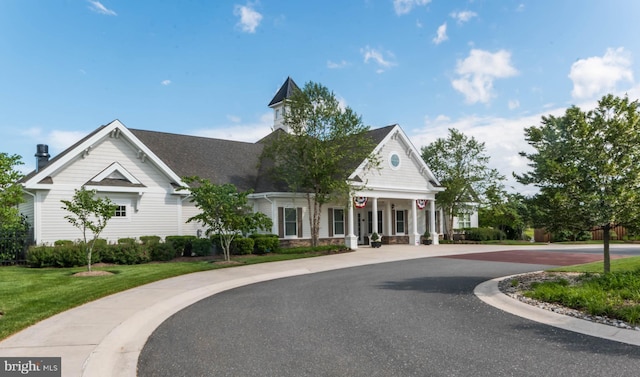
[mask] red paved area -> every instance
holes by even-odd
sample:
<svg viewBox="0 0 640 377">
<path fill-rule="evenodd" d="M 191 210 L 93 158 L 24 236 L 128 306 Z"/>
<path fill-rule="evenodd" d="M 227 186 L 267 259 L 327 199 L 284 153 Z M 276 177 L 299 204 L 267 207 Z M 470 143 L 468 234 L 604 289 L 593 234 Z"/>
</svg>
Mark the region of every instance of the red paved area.
<svg viewBox="0 0 640 377">
<path fill-rule="evenodd" d="M 511 251 L 507 251 L 480 253 L 453 255 L 444 258 L 503 262 L 563 266 L 587 263 L 604 260 L 602 254 L 573 253 L 553 252 L 530 251 L 524 250 L 515 250 Z M 623 258 L 625 256 L 617 255 L 611 255 L 611 259 Z"/>
</svg>

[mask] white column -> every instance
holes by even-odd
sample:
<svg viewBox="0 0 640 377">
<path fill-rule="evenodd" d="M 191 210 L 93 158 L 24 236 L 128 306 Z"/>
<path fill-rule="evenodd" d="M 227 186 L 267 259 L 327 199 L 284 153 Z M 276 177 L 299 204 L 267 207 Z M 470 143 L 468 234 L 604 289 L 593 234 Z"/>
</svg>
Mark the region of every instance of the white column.
<svg viewBox="0 0 640 377">
<path fill-rule="evenodd" d="M 417 206 L 416 199 L 412 199 L 411 202 L 411 209 L 412 223 L 410 235 L 410 241 L 409 239 L 410 244 L 416 246 L 420 245 L 420 235 L 417 230 Z"/>
<path fill-rule="evenodd" d="M 392 235 L 392 231 L 393 223 L 394 219 L 392 219 L 392 213 L 391 202 L 387 200 L 385 209 L 386 219 L 385 224 L 386 222 L 386 226 L 384 229 L 385 233 L 388 237 Z"/>
<path fill-rule="evenodd" d="M 354 210 L 353 197 L 351 197 L 349 201 L 348 212 L 348 234 L 345 238 L 345 245 L 352 250 L 356 250 L 358 247 L 358 243 L 357 238 L 355 234 L 355 228 L 356 224 L 354 222 Z"/>
<path fill-rule="evenodd" d="M 373 197 L 372 200 L 372 233 L 378 233 L 378 226 L 377 228 L 378 220 L 378 216 L 377 214 L 378 210 L 377 201 L 377 197 Z M 383 235 L 379 234 L 380 238 L 379 240 L 381 240 L 382 236 Z"/>
<path fill-rule="evenodd" d="M 430 227 L 429 231 L 431 235 L 432 243 L 434 245 L 438 245 L 439 243 L 439 239 L 438 234 L 435 227 L 436 211 L 435 200 L 431 200 L 429 201 L 430 205 Z"/>
</svg>

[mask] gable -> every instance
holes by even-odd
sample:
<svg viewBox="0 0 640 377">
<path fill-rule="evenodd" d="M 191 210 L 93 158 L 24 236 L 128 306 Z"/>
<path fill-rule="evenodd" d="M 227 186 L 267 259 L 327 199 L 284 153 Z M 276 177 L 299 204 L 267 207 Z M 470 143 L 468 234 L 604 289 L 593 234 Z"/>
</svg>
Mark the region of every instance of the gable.
<svg viewBox="0 0 640 377">
<path fill-rule="evenodd" d="M 404 191 L 441 191 L 438 181 L 423 160 L 418 151 L 408 139 L 400 127 L 396 125 L 378 145 L 374 151 L 378 156 L 380 160 L 379 170 L 370 170 L 366 172 L 364 168 L 366 161 L 351 175 L 350 179 L 363 182 L 367 188 L 374 189 Z"/>
<path fill-rule="evenodd" d="M 180 178 L 170 169 L 146 146 L 117 120 L 100 128 L 53 159 L 39 171 L 32 173 L 22 182 L 26 189 L 50 189 L 54 186 L 67 185 L 77 187 L 86 184 L 100 190 L 106 190 L 104 186 L 142 188 L 160 187 L 164 190 L 173 190 L 173 186 L 183 185 Z M 121 188 L 115 191 L 128 191 Z"/>
</svg>

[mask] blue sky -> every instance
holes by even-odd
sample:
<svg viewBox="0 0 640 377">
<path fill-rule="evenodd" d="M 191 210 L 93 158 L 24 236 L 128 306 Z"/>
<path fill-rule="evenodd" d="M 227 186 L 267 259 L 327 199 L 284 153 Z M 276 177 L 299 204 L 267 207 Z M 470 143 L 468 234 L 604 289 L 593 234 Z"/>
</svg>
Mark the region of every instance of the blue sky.
<svg viewBox="0 0 640 377">
<path fill-rule="evenodd" d="M 640 2 L 616 0 L 579 0 L 461 1 L 437 0 L 259 1 L 1 0 L 0 13 L 0 152 L 22 155 L 25 172 L 34 168 L 35 144 L 47 143 L 53 156 L 95 128 L 116 119 L 133 128 L 253 141 L 269 133 L 273 116 L 267 104 L 288 75 L 301 86 L 310 80 L 324 84 L 363 118 L 364 123 L 374 128 L 399 123 L 418 148 L 446 135 L 451 126 L 486 143 L 493 165 L 505 175 L 525 170 L 527 164 L 517 153 L 527 148 L 522 129 L 539 123 L 541 115 L 560 114 L 572 103 L 588 109 L 606 92 L 640 98 L 638 79 L 640 53 L 639 26 Z"/>
</svg>

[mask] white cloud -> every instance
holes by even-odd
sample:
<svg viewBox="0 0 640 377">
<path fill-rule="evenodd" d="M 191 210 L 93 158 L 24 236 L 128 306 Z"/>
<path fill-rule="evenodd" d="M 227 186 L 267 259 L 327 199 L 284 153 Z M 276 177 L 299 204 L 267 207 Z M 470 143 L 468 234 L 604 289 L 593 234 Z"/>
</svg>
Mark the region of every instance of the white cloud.
<svg viewBox="0 0 640 377">
<path fill-rule="evenodd" d="M 394 0 L 393 2 L 395 11 L 397 15 L 401 15 L 410 13 L 413 8 L 417 6 L 423 6 L 429 4 L 432 0 Z"/>
<path fill-rule="evenodd" d="M 364 58 L 364 63 L 369 63 L 370 60 L 374 62 L 378 65 L 377 73 L 382 73 L 389 68 L 397 64 L 389 59 L 393 59 L 393 53 L 389 52 L 380 51 L 367 46 L 361 49 L 361 52 Z M 386 54 L 387 58 L 384 58 Z"/>
<path fill-rule="evenodd" d="M 509 100 L 508 103 L 508 107 L 511 111 L 512 110 L 516 109 L 520 107 L 520 103 L 519 100 Z"/>
<path fill-rule="evenodd" d="M 516 11 L 521 12 L 525 10 L 525 7 L 524 3 L 520 3 L 516 10 Z"/>
<path fill-rule="evenodd" d="M 173 81 L 166 79 L 168 80 L 165 80 L 161 81 L 161 85 L 166 86 L 170 85 L 172 82 Z"/>
<path fill-rule="evenodd" d="M 572 97 L 578 99 L 591 98 L 597 95 L 601 95 L 614 90 L 619 82 L 627 81 L 633 83 L 634 79 L 631 67 L 632 61 L 630 54 L 621 47 L 616 49 L 609 48 L 602 57 L 595 56 L 579 60 L 573 63 L 568 77 L 572 80 L 573 84 Z"/>
<path fill-rule="evenodd" d="M 433 142 L 439 138 L 447 138 L 449 128 L 455 128 L 469 137 L 473 137 L 479 141 L 485 143 L 486 154 L 490 156 L 489 166 L 496 169 L 507 178 L 505 184 L 507 188 L 514 187 L 514 190 L 526 195 L 537 192 L 536 187 L 528 187 L 521 185 L 513 178 L 512 173 L 521 174 L 528 171 L 527 160 L 518 154 L 522 151 L 529 153 L 534 150 L 524 140 L 524 128 L 540 124 L 541 116 L 551 114 L 562 115 L 565 109 L 556 109 L 552 111 L 528 116 L 512 118 L 507 118 L 490 116 L 484 117 L 473 115 L 452 120 L 441 114 L 432 122 L 425 116 L 425 126 L 413 134 L 411 138 L 415 145 L 420 148 Z"/>
<path fill-rule="evenodd" d="M 117 13 L 114 11 L 105 7 L 105 6 L 98 1 L 88 0 L 88 2 L 92 5 L 88 8 L 95 12 L 101 14 L 112 16 L 117 16 Z"/>
<path fill-rule="evenodd" d="M 446 34 L 447 25 L 446 22 L 445 23 L 439 26 L 437 30 L 437 35 L 432 39 L 433 43 L 437 45 L 448 39 L 448 37 Z"/>
<path fill-rule="evenodd" d="M 273 112 L 268 112 L 260 116 L 259 120 L 253 123 L 239 124 L 232 119 L 229 119 L 235 124 L 217 126 L 214 128 L 193 130 L 190 134 L 198 136 L 248 142 L 255 142 L 269 134 L 272 130 L 273 122 Z"/>
<path fill-rule="evenodd" d="M 54 130 L 50 132 L 44 138 L 44 143 L 49 145 L 50 149 L 50 153 L 52 156 L 63 151 L 84 137 L 88 134 L 88 132 L 82 131 L 72 131 L 58 130 Z"/>
<path fill-rule="evenodd" d="M 461 24 L 467 22 L 472 18 L 477 16 L 477 13 L 472 11 L 463 11 L 459 12 L 453 12 L 449 15 L 453 18 L 456 19 L 459 24 Z"/>
<path fill-rule="evenodd" d="M 495 53 L 477 49 L 471 49 L 469 56 L 465 59 L 457 62 L 456 73 L 460 76 L 451 82 L 454 89 L 462 93 L 465 97 L 466 102 L 471 104 L 479 102 L 488 103 L 493 96 L 493 83 L 495 79 L 511 77 L 519 73 L 511 64 L 511 53 L 505 50 L 501 50 Z"/>
<path fill-rule="evenodd" d="M 332 69 L 338 69 L 346 67 L 348 64 L 349 63 L 344 60 L 339 61 L 341 62 L 337 62 L 337 63 L 330 60 L 328 61 L 327 62 L 327 68 Z"/>
<path fill-rule="evenodd" d="M 239 5 L 235 5 L 234 10 L 234 15 L 240 17 L 237 26 L 241 28 L 242 31 L 250 33 L 255 33 L 256 28 L 258 27 L 263 17 L 261 14 L 253 9 L 253 5 L 248 4 L 243 6 Z"/>
<path fill-rule="evenodd" d="M 239 123 L 241 122 L 241 118 L 239 116 L 231 115 L 227 115 L 227 119 L 234 123 Z"/>
</svg>

